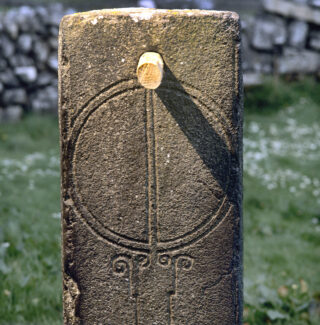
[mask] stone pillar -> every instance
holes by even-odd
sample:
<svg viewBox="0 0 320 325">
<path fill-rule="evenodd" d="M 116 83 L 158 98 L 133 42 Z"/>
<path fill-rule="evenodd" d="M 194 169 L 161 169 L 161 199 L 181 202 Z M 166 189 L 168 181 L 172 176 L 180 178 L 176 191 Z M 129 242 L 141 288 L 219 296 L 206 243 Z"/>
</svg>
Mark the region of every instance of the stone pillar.
<svg viewBox="0 0 320 325">
<path fill-rule="evenodd" d="M 60 31 L 59 68 L 62 194 L 64 319 L 65 324 L 151 325 L 189 325 L 241 324 L 242 302 L 242 246 L 241 225 L 242 211 L 242 89 L 239 48 L 239 17 L 232 12 L 177 10 L 120 9 L 95 11 L 67 16 L 62 20 Z M 164 62 L 161 85 L 155 89 L 146 89 L 140 84 L 136 73 L 140 57 L 147 52 L 157 52 Z"/>
</svg>

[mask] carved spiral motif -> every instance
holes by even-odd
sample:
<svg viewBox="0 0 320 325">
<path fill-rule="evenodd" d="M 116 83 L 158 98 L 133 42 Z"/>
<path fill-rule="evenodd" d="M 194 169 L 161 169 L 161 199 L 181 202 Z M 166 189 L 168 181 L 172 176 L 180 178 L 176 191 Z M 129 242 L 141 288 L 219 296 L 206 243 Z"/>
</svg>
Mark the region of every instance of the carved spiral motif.
<svg viewBox="0 0 320 325">
<path fill-rule="evenodd" d="M 115 258 L 112 263 L 112 267 L 114 274 L 118 275 L 119 276 L 123 276 L 127 275 L 130 269 L 130 258 L 127 256 L 119 256 Z"/>
<path fill-rule="evenodd" d="M 150 261 L 149 256 L 141 254 L 136 257 L 136 261 L 137 260 L 139 266 L 143 268 L 145 268 L 149 266 L 150 265 Z"/>
<path fill-rule="evenodd" d="M 187 271 L 191 269 L 193 264 L 193 259 L 191 257 L 184 255 L 178 257 L 176 262 L 179 269 L 182 269 Z"/>
<path fill-rule="evenodd" d="M 171 257 L 169 255 L 165 254 L 161 255 L 160 255 L 158 259 L 159 264 L 163 266 L 169 266 L 171 263 Z"/>
</svg>

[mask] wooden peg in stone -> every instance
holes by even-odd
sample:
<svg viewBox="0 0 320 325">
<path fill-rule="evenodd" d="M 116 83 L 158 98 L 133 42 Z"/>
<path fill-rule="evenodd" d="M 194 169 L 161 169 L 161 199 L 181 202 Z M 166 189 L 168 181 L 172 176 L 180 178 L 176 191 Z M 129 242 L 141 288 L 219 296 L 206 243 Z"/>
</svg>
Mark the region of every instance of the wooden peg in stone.
<svg viewBox="0 0 320 325">
<path fill-rule="evenodd" d="M 155 89 L 159 87 L 161 83 L 163 75 L 163 71 L 164 63 L 159 53 L 153 52 L 145 52 L 140 58 L 137 69 L 137 76 L 139 81 L 141 85 L 148 89 Z"/>
</svg>

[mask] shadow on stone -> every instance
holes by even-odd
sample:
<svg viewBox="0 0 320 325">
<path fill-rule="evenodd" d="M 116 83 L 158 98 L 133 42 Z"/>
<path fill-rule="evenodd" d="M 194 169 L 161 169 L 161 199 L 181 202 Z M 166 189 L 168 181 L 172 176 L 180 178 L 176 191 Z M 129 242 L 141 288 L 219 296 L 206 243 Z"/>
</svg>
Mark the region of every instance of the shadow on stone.
<svg viewBox="0 0 320 325">
<path fill-rule="evenodd" d="M 210 171 L 213 177 L 224 191 L 226 188 L 228 175 L 225 168 L 230 158 L 230 153 L 226 143 L 212 126 L 204 115 L 201 109 L 195 102 L 198 99 L 187 93 L 185 89 L 167 66 L 165 66 L 164 80 L 162 84 L 156 91 L 157 95 L 165 106 L 198 154 L 201 159 Z M 174 85 L 174 92 L 172 91 L 172 82 Z M 226 163 L 221 164 L 224 160 Z"/>
</svg>

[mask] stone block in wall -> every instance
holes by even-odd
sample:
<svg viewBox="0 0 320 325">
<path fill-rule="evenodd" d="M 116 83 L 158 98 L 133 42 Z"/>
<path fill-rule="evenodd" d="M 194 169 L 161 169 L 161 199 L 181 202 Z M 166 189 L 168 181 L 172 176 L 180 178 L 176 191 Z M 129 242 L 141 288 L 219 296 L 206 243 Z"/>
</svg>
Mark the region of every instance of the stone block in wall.
<svg viewBox="0 0 320 325">
<path fill-rule="evenodd" d="M 57 78 L 56 74 L 50 73 L 47 71 L 42 71 L 44 72 L 40 72 L 36 81 L 36 85 L 40 87 L 46 86 L 54 83 L 55 80 L 57 80 Z"/>
<path fill-rule="evenodd" d="M 210 10 L 214 9 L 214 0 L 157 0 L 155 1 L 154 1 L 157 7 L 157 8 L 170 9 L 199 9 Z"/>
<path fill-rule="evenodd" d="M 59 28 L 56 26 L 52 26 L 49 28 L 50 34 L 50 35 L 54 37 L 58 37 L 59 33 Z"/>
<path fill-rule="evenodd" d="M 35 82 L 37 78 L 37 69 L 33 66 L 25 66 L 21 67 L 16 67 L 14 70 L 15 75 L 25 84 L 31 84 Z"/>
<path fill-rule="evenodd" d="M 284 0 L 263 0 L 263 8 L 268 12 L 283 16 L 292 18 L 308 22 L 315 24 L 320 25 L 320 10 L 311 7 L 305 4 L 297 3 L 292 1 Z"/>
<path fill-rule="evenodd" d="M 18 37 L 17 44 L 17 49 L 21 52 L 27 54 L 31 51 L 32 47 L 32 43 L 33 41 L 32 36 L 28 33 L 23 33 Z"/>
<path fill-rule="evenodd" d="M 20 85 L 19 81 L 11 69 L 8 68 L 1 72 L 0 73 L 0 81 L 3 85 L 11 87 L 17 87 Z"/>
<path fill-rule="evenodd" d="M 320 0 L 309 0 L 309 5 L 315 7 L 316 8 L 320 8 Z"/>
<path fill-rule="evenodd" d="M 4 12 L 2 11 L 0 11 L 0 32 L 3 32 L 4 28 L 3 22 Z"/>
<path fill-rule="evenodd" d="M 32 8 L 28 6 L 22 6 L 17 9 L 17 16 L 16 20 L 20 31 L 30 33 L 36 32 L 40 32 L 41 31 L 43 27 L 40 23 L 36 16 L 36 11 Z"/>
<path fill-rule="evenodd" d="M 320 68 L 320 54 L 309 50 L 300 50 L 293 48 L 285 48 L 282 56 L 277 59 L 277 68 L 279 74 L 306 74 L 310 73 L 311 74 L 317 72 Z"/>
<path fill-rule="evenodd" d="M 285 44 L 287 39 L 287 32 L 286 25 L 284 20 L 278 17 L 270 16 L 261 16 L 263 17 L 258 17 L 255 21 L 252 38 L 251 42 L 253 47 L 258 50 L 262 50 L 271 51 L 273 50 L 274 46 L 280 46 Z"/>
<path fill-rule="evenodd" d="M 37 90 L 31 97 L 31 110 L 37 113 L 50 112 L 56 112 L 56 108 L 58 99 L 58 93 L 57 86 L 47 86 L 47 87 Z"/>
<path fill-rule="evenodd" d="M 11 39 L 16 40 L 19 34 L 19 27 L 17 21 L 17 19 L 18 15 L 17 10 L 10 10 L 4 15 L 3 20 L 3 30 L 9 35 Z"/>
<path fill-rule="evenodd" d="M 48 40 L 48 42 L 50 46 L 51 50 L 54 50 L 52 51 L 57 52 L 58 48 L 58 38 L 56 37 L 50 37 Z"/>
<path fill-rule="evenodd" d="M 61 3 L 53 3 L 48 6 L 48 12 L 51 13 L 47 16 L 49 17 L 43 17 L 45 21 L 48 26 L 59 26 L 61 20 L 64 15 L 66 15 L 71 14 L 75 12 L 73 9 L 65 9 Z"/>
<path fill-rule="evenodd" d="M 309 46 L 313 49 L 318 50 L 316 51 L 320 51 L 320 31 L 314 31 L 310 33 L 310 39 Z"/>
<path fill-rule="evenodd" d="M 243 82 L 245 87 L 250 87 L 257 86 L 263 84 L 263 77 L 261 73 L 251 72 L 246 72 L 248 73 L 244 73 L 243 78 Z"/>
<path fill-rule="evenodd" d="M 137 5 L 138 7 L 149 8 L 157 8 L 157 6 L 154 0 L 138 0 Z"/>
<path fill-rule="evenodd" d="M 53 71 L 57 71 L 58 67 L 58 60 L 57 53 L 52 53 L 49 57 L 47 63 L 51 70 L 52 69 Z"/>
<path fill-rule="evenodd" d="M 243 70 L 245 71 L 256 72 L 266 74 L 271 74 L 273 70 L 273 55 L 269 53 L 258 53 L 251 48 L 250 45 L 248 37 L 245 32 L 242 36 L 242 50 L 243 66 Z"/>
<path fill-rule="evenodd" d="M 21 106 L 15 105 L 14 106 L 10 106 L 5 109 L 0 108 L 0 123 L 3 122 L 16 122 L 20 120 L 23 114 L 23 109 Z"/>
<path fill-rule="evenodd" d="M 0 72 L 1 72 L 5 71 L 8 65 L 6 60 L 5 59 L 0 57 Z"/>
<path fill-rule="evenodd" d="M 34 41 L 33 49 L 33 53 L 35 57 L 36 63 L 45 63 L 48 59 L 50 52 L 49 46 L 46 42 L 39 38 L 36 38 Z"/>
<path fill-rule="evenodd" d="M 307 5 L 309 1 L 310 0 L 290 0 L 293 2 L 299 4 L 306 4 Z"/>
<path fill-rule="evenodd" d="M 292 21 L 289 25 L 289 44 L 290 46 L 300 48 L 300 49 L 305 48 L 308 35 L 309 27 L 309 26 L 306 22 L 302 21 Z"/>
<path fill-rule="evenodd" d="M 1 53 L 4 58 L 8 58 L 12 56 L 13 55 L 15 51 L 15 47 L 13 42 L 3 33 L 4 34 L 0 35 L 0 45 Z"/>
<path fill-rule="evenodd" d="M 18 54 L 15 54 L 8 58 L 8 61 L 12 69 L 13 69 L 16 67 L 33 66 L 35 63 L 32 57 L 24 54 Z"/>
<path fill-rule="evenodd" d="M 35 107 L 37 111 L 56 111 L 57 107 L 57 40 L 59 29 L 58 29 L 60 21 L 63 16 L 74 12 L 74 9 L 66 9 L 60 4 L 53 4 L 45 7 L 41 6 L 29 7 L 31 6 L 23 6 L 11 9 L 5 12 L 0 12 L 0 103 L 4 108 L 5 113 L 8 106 L 18 106 L 24 109 Z"/>
<path fill-rule="evenodd" d="M 14 104 L 23 105 L 27 105 L 28 101 L 26 90 L 23 88 L 17 88 L 13 89 L 7 89 L 4 93 L 2 97 L 2 102 L 3 102 L 5 106 L 16 105 Z"/>
</svg>

